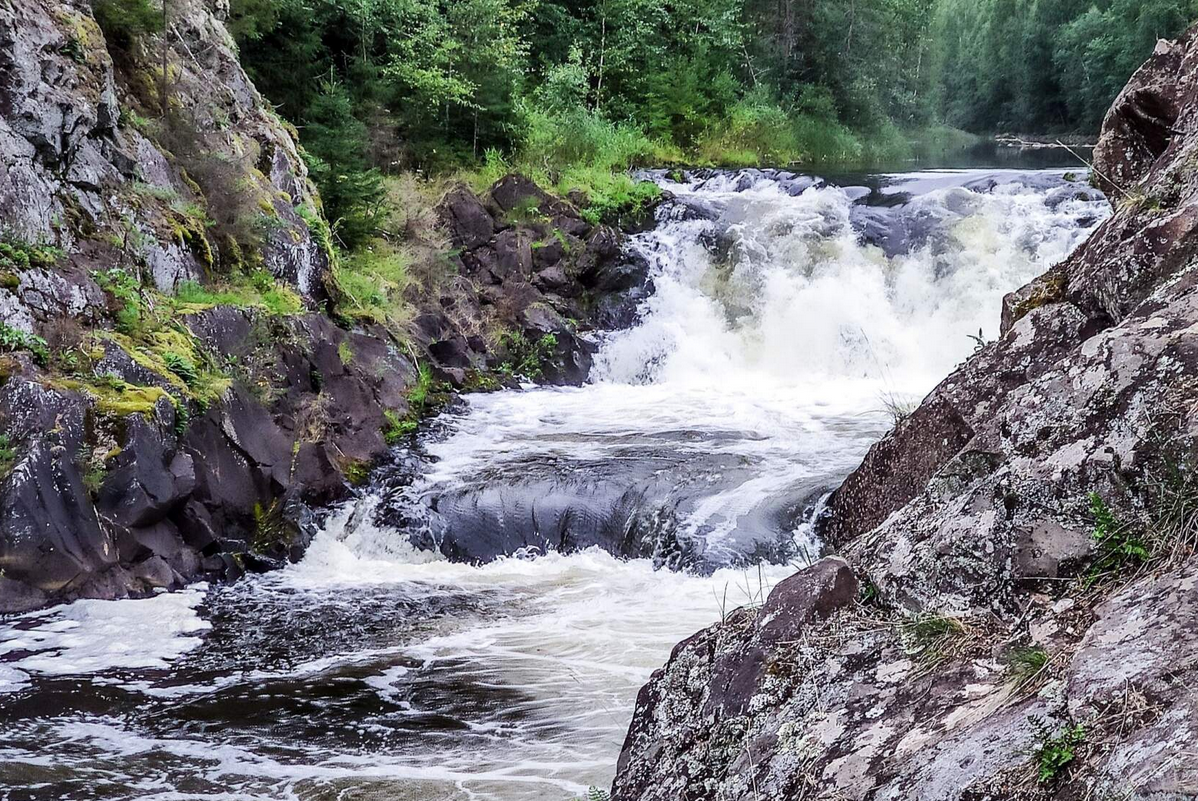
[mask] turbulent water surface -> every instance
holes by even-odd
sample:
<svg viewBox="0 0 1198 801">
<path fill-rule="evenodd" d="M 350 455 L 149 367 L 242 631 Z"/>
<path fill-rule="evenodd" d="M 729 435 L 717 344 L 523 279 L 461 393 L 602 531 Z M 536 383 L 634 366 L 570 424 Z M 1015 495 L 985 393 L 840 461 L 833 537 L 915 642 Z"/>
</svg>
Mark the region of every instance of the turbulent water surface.
<svg viewBox="0 0 1198 801">
<path fill-rule="evenodd" d="M 1107 212 L 1093 191 L 1048 171 L 940 171 L 869 177 L 862 186 L 839 187 L 788 173 L 715 173 L 678 183 L 653 174 L 676 198 L 662 207 L 656 228 L 630 245 L 648 262 L 654 290 L 630 330 L 602 335 L 593 382 L 582 389 L 537 389 L 477 396 L 429 443 L 425 476 L 409 487 L 380 486 L 333 514 L 301 564 L 231 585 L 119 602 L 85 601 L 0 622 L 0 797 L 16 799 L 568 799 L 609 783 L 636 691 L 675 643 L 737 605 L 755 602 L 818 548 L 804 525 L 812 508 L 890 425 L 892 412 L 916 400 L 996 329 L 1001 297 L 1068 253 Z M 446 560 L 437 550 L 467 556 L 512 555 L 473 566 Z"/>
</svg>

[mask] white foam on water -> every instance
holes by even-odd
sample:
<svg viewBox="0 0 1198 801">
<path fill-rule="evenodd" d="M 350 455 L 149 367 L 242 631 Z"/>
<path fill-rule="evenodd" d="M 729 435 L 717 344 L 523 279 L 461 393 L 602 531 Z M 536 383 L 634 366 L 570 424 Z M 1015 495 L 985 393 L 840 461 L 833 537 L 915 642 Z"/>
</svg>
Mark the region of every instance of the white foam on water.
<svg viewBox="0 0 1198 801">
<path fill-rule="evenodd" d="M 1103 214 L 1096 205 L 1070 200 L 1050 209 L 1044 192 L 1003 185 L 988 195 L 962 191 L 963 173 L 904 176 L 933 190 L 911 201 L 939 227 L 926 247 L 891 259 L 857 241 L 846 192 L 820 187 L 791 198 L 771 179 L 745 183 L 723 175 L 703 186 L 673 184 L 671 192 L 716 207 L 716 219 L 665 223 L 636 242 L 649 259 L 655 288 L 635 328 L 608 337 L 597 357 L 594 383 L 580 389 L 540 389 L 473 396 L 448 439 L 428 445 L 436 460 L 418 493 L 528 462 L 619 460 L 626 447 L 649 444 L 681 455 L 720 453 L 753 465 L 752 476 L 702 499 L 688 523 L 718 536 L 749 510 L 807 476 L 842 476 L 887 426 L 885 401 L 918 399 L 975 347 L 969 335 L 995 332 L 1001 297 L 1060 259 L 1085 236 L 1076 219 Z M 392 590 L 419 606 L 449 598 L 477 599 L 433 620 L 399 644 L 335 645 L 287 668 L 239 671 L 190 683 L 122 679 L 124 685 L 174 703 L 239 685 L 254 689 L 289 680 L 299 687 L 354 682 L 378 705 L 367 720 L 345 720 L 345 728 L 385 733 L 381 745 L 358 749 L 243 734 L 235 729 L 154 737 L 124 719 L 91 716 L 39 720 L 29 748 L 0 750 L 0 787 L 6 762 L 43 766 L 114 788 L 107 798 L 276 799 L 377 795 L 396 801 L 563 801 L 609 783 L 638 690 L 678 642 L 740 605 L 758 603 L 794 568 L 774 565 L 702 576 L 657 570 L 646 560 L 622 561 L 596 549 L 466 566 L 414 549 L 404 535 L 374 523 L 375 495 L 334 512 L 300 563 L 254 581 L 253 589 L 295 606 Z M 95 675 L 113 669 L 164 668 L 196 645 L 207 624 L 195 611 L 203 593 L 199 588 L 140 601 L 82 602 L 0 626 L 0 691 L 23 692 L 31 673 Z M 394 726 L 431 717 L 443 722 L 396 739 Z M 717 257 L 702 242 L 710 236 L 723 242 Z"/>
<path fill-rule="evenodd" d="M 596 374 L 601 382 L 703 385 L 724 392 L 817 381 L 874 380 L 886 391 L 924 393 L 971 352 L 979 329 L 994 337 L 1002 297 L 1068 254 L 1089 232 L 1074 222 L 1079 215 L 1105 214 L 1096 204 L 1070 200 L 1050 209 L 1046 193 L 1010 183 L 984 195 L 958 187 L 938 189 L 910 201 L 913 213 L 938 222 L 934 244 L 888 259 L 879 248 L 862 244 L 850 221 L 852 204 L 845 191 L 832 187 L 809 189 L 796 198 L 786 194 L 775 181 L 761 180 L 750 191 L 713 191 L 672 184 L 675 194 L 719 210 L 719 219 L 667 223 L 641 238 L 640 247 L 652 262 L 655 293 L 645 304 L 641 325 L 615 335 L 598 356 Z M 703 237 L 714 232 L 723 239 L 722 258 L 704 248 Z M 961 183 L 960 173 L 945 180 Z"/>
<path fill-rule="evenodd" d="M 207 583 L 198 583 L 178 592 L 161 594 L 143 599 L 110 601 L 100 600 L 81 600 L 42 612 L 8 621 L 0 630 L 0 656 L 29 651 L 26 655 L 3 664 L 4 670 L 56 676 L 75 675 L 87 676 L 116 669 L 163 668 L 201 643 L 200 634 L 212 626 L 195 611 L 208 589 Z"/>
<path fill-rule="evenodd" d="M 509 799 L 567 798 L 592 786 L 606 786 L 629 721 L 636 694 L 676 643 L 739 606 L 760 604 L 775 584 L 793 572 L 792 566 L 767 566 L 741 570 L 725 569 L 705 577 L 654 569 L 648 560 L 620 560 L 596 548 L 568 555 L 552 553 L 534 559 L 504 558 L 478 567 L 442 561 L 387 564 L 371 558 L 358 558 L 341 542 L 328 538 L 315 546 L 303 563 L 269 580 L 311 592 L 317 574 L 332 588 L 394 583 L 409 591 L 417 584 L 429 593 L 474 592 L 510 599 L 506 614 L 494 619 L 444 620 L 441 633 L 405 647 L 402 655 L 419 663 L 420 669 L 397 664 L 363 679 L 385 701 L 405 705 L 405 683 L 418 675 L 438 677 L 500 694 L 502 701 L 471 709 L 459 720 L 465 731 L 457 736 L 430 737 L 428 749 L 410 755 L 409 765 L 427 779 L 437 768 L 448 773 L 441 791 L 460 790 L 452 798 Z M 452 710 L 405 709 L 412 712 L 454 715 Z"/>
</svg>

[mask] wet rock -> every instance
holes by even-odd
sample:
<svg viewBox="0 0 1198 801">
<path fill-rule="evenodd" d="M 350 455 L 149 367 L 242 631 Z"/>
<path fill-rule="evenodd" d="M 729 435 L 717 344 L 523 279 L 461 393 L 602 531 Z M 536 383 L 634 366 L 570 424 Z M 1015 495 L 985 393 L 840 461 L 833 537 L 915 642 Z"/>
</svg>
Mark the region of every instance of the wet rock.
<svg viewBox="0 0 1198 801">
<path fill-rule="evenodd" d="M 843 559 L 826 558 L 782 581 L 770 592 L 757 617 L 757 636 L 765 645 L 796 639 L 810 621 L 827 618 L 835 611 L 852 603 L 857 598 L 858 582 L 849 566 Z"/>
<path fill-rule="evenodd" d="M 563 457 L 552 463 L 519 463 L 491 469 L 453 489 L 424 498 L 415 510 L 406 494 L 400 493 L 386 504 L 381 522 L 392 525 L 428 515 L 432 533 L 415 535 L 418 547 L 434 548 L 453 560 L 481 563 L 532 548 L 537 553 L 578 551 L 595 545 L 617 556 L 649 558 L 662 567 L 707 572 L 730 565 L 748 565 L 764 559 L 779 564 L 794 555 L 794 540 L 779 523 L 787 508 L 812 490 L 805 486 L 740 515 L 734 528 L 708 543 L 706 529 L 690 530 L 678 524 L 696 512 L 715 487 L 734 487 L 748 478 L 749 469 L 733 457 L 714 451 L 704 459 L 647 442 L 622 448 L 619 460 L 571 460 Z"/>
<path fill-rule="evenodd" d="M 952 801 L 1030 798 L 1035 745 L 1079 725 L 1087 733 L 1060 783 L 1036 790 L 1043 797 L 1198 797 L 1198 764 L 1181 746 L 1198 731 L 1192 683 L 1198 664 L 1195 557 L 1175 541 L 1151 571 L 1069 581 L 1092 567 L 1096 546 L 1090 496 L 1096 493 L 1123 521 L 1153 514 L 1162 475 L 1188 476 L 1198 447 L 1198 424 L 1191 410 L 1198 401 L 1198 282 L 1191 258 L 1198 244 L 1198 138 L 1192 132 L 1198 97 L 1198 46 L 1192 31 L 1175 44 L 1162 44 L 1120 96 L 1106 120 L 1095 160 L 1114 198 L 1133 183 L 1145 202 L 1119 202 L 1113 215 L 1066 261 L 1005 299 L 1000 339 L 982 346 L 879 443 L 831 498 L 821 528 L 858 575 L 867 577 L 874 607 L 845 606 L 824 621 L 803 623 L 803 611 L 737 612 L 682 644 L 640 694 L 613 788 L 616 800 L 842 797 Z M 1030 640 L 1052 664 L 1027 693 L 1006 672 L 1011 649 Z M 1029 177 L 1064 203 L 1087 191 L 1056 178 Z M 862 230 L 886 247 L 887 217 L 861 212 Z M 942 635 L 929 662 L 918 628 L 931 620 Z M 996 175 L 959 193 L 993 191 L 1005 179 Z M 771 645 L 760 634 L 770 623 L 787 628 Z M 1153 523 L 1150 530 L 1168 537 L 1169 524 Z"/>
</svg>

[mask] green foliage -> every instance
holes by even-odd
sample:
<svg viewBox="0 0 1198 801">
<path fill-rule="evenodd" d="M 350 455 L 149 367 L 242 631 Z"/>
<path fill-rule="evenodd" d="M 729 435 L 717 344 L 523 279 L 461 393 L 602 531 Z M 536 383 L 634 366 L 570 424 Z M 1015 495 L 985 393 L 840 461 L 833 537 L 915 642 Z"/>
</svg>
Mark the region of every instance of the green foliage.
<svg viewBox="0 0 1198 801">
<path fill-rule="evenodd" d="M 1007 656 L 1007 661 L 1011 677 L 1019 684 L 1038 676 L 1049 662 L 1049 654 L 1045 649 L 1039 646 L 1022 646 L 1012 649 Z"/>
<path fill-rule="evenodd" d="M 1042 784 L 1050 784 L 1056 782 L 1077 756 L 1077 749 L 1086 741 L 1086 729 L 1080 724 L 1065 728 L 1054 734 L 1043 721 L 1033 718 L 1031 722 L 1037 738 L 1033 748 L 1033 757 L 1036 765 L 1038 781 Z"/>
<path fill-rule="evenodd" d="M 1175 35 L 1198 10 L 1198 0 L 1060 0 L 806 0 L 369 0 L 232 0 L 230 25 L 255 83 L 300 130 L 311 172 L 321 190 L 333 236 L 351 251 L 370 243 L 387 212 L 379 174 L 408 169 L 428 174 L 473 169 L 480 191 L 513 168 L 560 192 L 583 191 L 591 220 L 616 220 L 645 202 L 650 191 L 624 175 L 632 166 L 686 163 L 703 165 L 868 164 L 902 159 L 964 141 L 950 125 L 972 129 L 1075 130 L 1092 126 L 1158 36 Z M 371 294 L 359 281 L 349 295 Z"/>
<path fill-rule="evenodd" d="M 502 334 L 499 344 L 501 349 L 507 355 L 497 370 L 508 377 L 519 377 L 535 381 L 543 375 L 545 363 L 550 360 L 558 344 L 557 336 L 551 332 L 531 342 L 523 333 L 518 331 Z"/>
<path fill-rule="evenodd" d="M 404 294 L 410 282 L 408 271 L 411 261 L 407 254 L 383 240 L 377 240 L 341 260 L 333 272 L 337 293 L 337 311 L 343 318 L 385 325 L 401 338 L 413 312 Z"/>
<path fill-rule="evenodd" d="M 297 526 L 285 515 L 282 500 L 277 498 L 265 506 L 260 503 L 255 503 L 253 514 L 254 529 L 250 545 L 251 550 L 260 553 L 272 551 L 290 545 L 298 532 Z"/>
<path fill-rule="evenodd" d="M 163 359 L 167 367 L 190 387 L 195 385 L 199 379 L 198 369 L 188 356 L 174 352 L 168 351 L 163 354 Z"/>
<path fill-rule="evenodd" d="M 12 271 L 17 272 L 36 267 L 47 268 L 52 267 L 64 257 L 61 250 L 51 246 L 31 244 L 17 240 L 0 240 L 0 271 Z"/>
<path fill-rule="evenodd" d="M 423 415 L 428 409 L 437 390 L 436 383 L 433 377 L 431 367 L 426 363 L 421 362 L 418 367 L 417 381 L 409 391 L 407 396 L 407 400 L 412 411 L 418 416 Z"/>
<path fill-rule="evenodd" d="M 1096 4 L 1086 0 L 1062 0 L 1050 3 L 1033 0 L 939 0 L 934 28 L 943 112 L 948 123 L 972 130 L 1048 131 L 1065 130 L 1096 131 L 1106 110 L 1132 73 L 1151 53 L 1158 39 L 1177 36 L 1198 14 L 1198 4 L 1191 0 L 1108 0 Z"/>
<path fill-rule="evenodd" d="M 370 463 L 356 460 L 349 460 L 341 466 L 342 472 L 347 482 L 351 485 L 356 487 L 363 486 L 368 482 L 371 470 Z"/>
<path fill-rule="evenodd" d="M 320 190 L 326 216 L 331 223 L 333 232 L 346 247 L 352 248 L 366 241 L 375 230 L 383 192 L 381 176 L 367 164 L 366 147 L 368 135 L 366 126 L 354 116 L 354 105 L 348 91 L 334 77 L 321 81 L 321 91 L 312 99 L 304 119 L 304 139 L 305 153 L 311 176 Z"/>
<path fill-rule="evenodd" d="M 339 359 L 343 365 L 348 365 L 352 363 L 354 359 L 354 355 L 353 350 L 348 341 L 342 341 L 339 345 L 337 350 Z"/>
<path fill-rule="evenodd" d="M 418 429 L 419 421 L 444 403 L 446 395 L 442 386 L 438 385 L 433 376 L 431 367 L 425 363 L 419 363 L 416 380 L 407 393 L 408 411 L 407 415 L 401 418 L 395 410 L 384 410 L 385 421 L 382 432 L 387 445 L 394 445 L 410 436 Z"/>
<path fill-rule="evenodd" d="M 17 451 L 8 434 L 0 433 L 0 480 L 8 476 L 15 464 L 17 459 Z"/>
<path fill-rule="evenodd" d="M 1097 493 L 1091 493 L 1089 497 L 1091 514 L 1094 520 L 1095 527 L 1092 535 L 1096 545 L 1097 554 L 1086 574 L 1087 584 L 1093 584 L 1109 576 L 1116 575 L 1128 568 L 1138 566 L 1149 558 L 1149 547 L 1135 526 L 1119 520 Z"/>
<path fill-rule="evenodd" d="M 595 174 L 675 161 L 739 164 L 808 160 L 860 159 L 873 152 L 870 141 L 895 145 L 894 126 L 925 126 L 931 119 L 930 0 L 855 0 L 851 9 L 835 0 L 781 6 L 766 0 L 386 0 L 232 0 L 230 25 L 254 82 L 303 130 L 303 141 L 337 235 L 349 246 L 364 241 L 378 216 L 375 169 L 415 168 L 434 172 L 479 163 L 490 150 L 507 154 L 521 169 L 543 172 L 545 185 L 556 185 L 567 168 L 585 169 L 594 192 Z"/>
<path fill-rule="evenodd" d="M 257 270 L 249 276 L 235 275 L 230 279 L 208 288 L 194 281 L 183 282 L 176 288 L 175 301 L 181 308 L 199 309 L 222 305 L 227 305 L 242 308 L 260 308 L 273 315 L 284 316 L 296 314 L 303 310 L 303 301 L 291 288 L 279 282 L 266 270 Z"/>
<path fill-rule="evenodd" d="M 156 7 L 152 0 L 93 0 L 93 14 L 109 45 L 121 49 L 127 49 L 142 36 L 162 30 L 163 14 L 161 7 Z"/>
<path fill-rule="evenodd" d="M 394 410 L 384 410 L 385 422 L 382 432 L 386 443 L 391 446 L 396 445 L 416 431 L 418 427 L 418 420 L 410 415 L 401 419 Z"/>
<path fill-rule="evenodd" d="M 93 499 L 97 497 L 108 472 L 104 460 L 95 454 L 84 449 L 79 455 L 79 461 L 82 472 L 81 477 L 85 488 Z"/>
<path fill-rule="evenodd" d="M 133 335 L 141 333 L 147 312 L 140 284 L 135 277 L 120 267 L 114 267 L 93 272 L 93 278 L 114 300 L 116 304 L 115 319 L 117 331 L 127 335 Z"/>
<path fill-rule="evenodd" d="M 587 789 L 586 795 L 574 801 L 610 801 L 610 794 L 606 791 L 596 787 L 592 786 Z"/>
<path fill-rule="evenodd" d="M 49 362 L 50 354 L 46 340 L 40 337 L 20 330 L 0 322 L 0 353 L 8 353 L 20 351 L 28 351 L 33 355 L 34 361 L 40 365 L 45 365 Z"/>
</svg>

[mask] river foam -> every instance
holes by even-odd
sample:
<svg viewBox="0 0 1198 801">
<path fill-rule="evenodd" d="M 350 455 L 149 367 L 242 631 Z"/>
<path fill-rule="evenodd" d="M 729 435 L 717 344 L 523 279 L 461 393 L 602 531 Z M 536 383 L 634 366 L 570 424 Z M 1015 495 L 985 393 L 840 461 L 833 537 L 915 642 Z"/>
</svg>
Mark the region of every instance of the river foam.
<svg viewBox="0 0 1198 801">
<path fill-rule="evenodd" d="M 397 801 L 564 801 L 609 783 L 637 691 L 676 643 L 740 605 L 759 603 L 794 566 L 746 561 L 745 546 L 766 535 L 793 545 L 784 557 L 801 564 L 818 546 L 802 523 L 805 499 L 839 480 L 891 423 L 887 406 L 915 401 L 976 346 L 970 335 L 995 336 L 1000 297 L 1069 252 L 1106 212 L 1104 205 L 1056 173 L 931 172 L 870 178 L 867 189 L 829 186 L 796 175 L 752 172 L 695 175 L 682 183 L 655 176 L 674 196 L 656 229 L 635 239 L 656 288 L 633 329 L 601 337 L 594 383 L 579 389 L 538 389 L 470 397 L 466 411 L 446 419 L 447 435 L 425 443 L 432 462 L 411 487 L 378 487 L 332 514 L 300 564 L 232 585 L 134 601 L 87 601 L 3 622 L 0 644 L 0 791 L 20 789 L 35 798 L 162 799 L 349 799 L 384 797 Z M 591 498 L 640 483 L 645 510 L 672 503 L 678 532 L 699 541 L 704 570 L 673 572 L 651 558 L 621 559 L 595 546 L 568 553 L 525 548 L 482 564 L 454 562 L 381 514 L 399 496 L 421 509 L 474 486 L 511 487 L 502 519 L 518 530 L 522 498 L 549 487 L 568 506 L 573 492 Z"/>
</svg>

